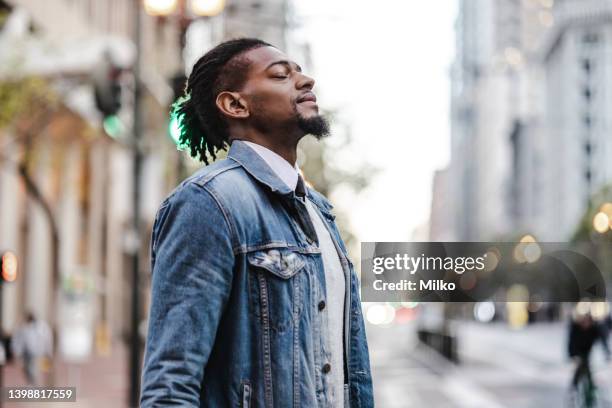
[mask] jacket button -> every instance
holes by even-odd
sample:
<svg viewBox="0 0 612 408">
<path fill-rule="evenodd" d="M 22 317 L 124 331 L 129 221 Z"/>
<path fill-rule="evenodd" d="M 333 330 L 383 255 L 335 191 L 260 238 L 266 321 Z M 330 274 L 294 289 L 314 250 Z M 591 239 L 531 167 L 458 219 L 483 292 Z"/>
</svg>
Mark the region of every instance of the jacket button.
<svg viewBox="0 0 612 408">
<path fill-rule="evenodd" d="M 327 363 L 323 365 L 322 369 L 323 373 L 329 373 L 331 369 L 331 365 L 328 363 Z"/>
<path fill-rule="evenodd" d="M 324 309 L 326 305 L 325 301 L 323 300 L 318 303 L 318 310 L 320 311 Z"/>
</svg>

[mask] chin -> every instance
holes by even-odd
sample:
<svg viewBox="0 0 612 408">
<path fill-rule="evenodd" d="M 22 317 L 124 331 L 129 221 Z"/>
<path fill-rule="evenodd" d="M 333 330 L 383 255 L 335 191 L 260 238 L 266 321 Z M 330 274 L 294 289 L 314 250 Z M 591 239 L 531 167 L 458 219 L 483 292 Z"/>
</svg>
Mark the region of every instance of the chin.
<svg viewBox="0 0 612 408">
<path fill-rule="evenodd" d="M 310 134 L 318 138 L 325 137 L 329 135 L 329 124 L 326 119 L 322 116 L 315 113 L 308 116 L 303 115 L 299 115 L 298 120 L 298 126 L 301 130 L 307 134 Z"/>
<path fill-rule="evenodd" d="M 317 104 L 313 103 L 302 103 L 297 105 L 296 110 L 297 111 L 301 112 L 302 115 L 314 115 L 318 114 L 319 110 L 319 108 Z"/>
<path fill-rule="evenodd" d="M 300 114 L 300 116 L 304 119 L 312 119 L 320 116 L 318 109 L 319 108 L 315 108 L 313 109 L 309 109 L 305 112 Z"/>
</svg>

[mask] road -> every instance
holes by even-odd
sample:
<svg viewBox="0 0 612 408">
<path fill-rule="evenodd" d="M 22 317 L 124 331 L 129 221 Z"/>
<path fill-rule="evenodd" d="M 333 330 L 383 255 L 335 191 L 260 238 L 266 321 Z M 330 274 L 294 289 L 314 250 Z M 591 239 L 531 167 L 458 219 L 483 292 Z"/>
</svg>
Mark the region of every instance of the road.
<svg viewBox="0 0 612 408">
<path fill-rule="evenodd" d="M 412 322 L 391 327 L 367 326 L 374 380 L 376 406 L 384 408 L 414 407 L 531 408 L 563 407 L 568 398 L 568 386 L 573 368 L 565 357 L 566 337 L 565 324 L 557 323 L 532 325 L 520 330 L 514 330 L 501 323 L 485 324 L 470 322 L 458 323 L 460 364 L 449 363 L 435 352 L 417 343 L 416 338 L 416 324 Z M 612 390 L 612 364 L 605 362 L 602 348 L 598 345 L 592 358 L 596 381 L 601 391 Z"/>
</svg>

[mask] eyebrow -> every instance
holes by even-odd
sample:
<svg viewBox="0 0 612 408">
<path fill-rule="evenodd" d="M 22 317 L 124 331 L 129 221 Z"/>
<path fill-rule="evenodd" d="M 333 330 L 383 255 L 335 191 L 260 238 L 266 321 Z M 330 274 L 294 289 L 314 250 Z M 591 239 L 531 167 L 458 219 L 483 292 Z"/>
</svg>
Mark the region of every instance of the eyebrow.
<svg viewBox="0 0 612 408">
<path fill-rule="evenodd" d="M 273 62 L 266 67 L 266 71 L 267 70 L 273 66 L 276 65 L 281 64 L 279 65 L 284 65 L 291 69 L 293 63 L 295 66 L 296 71 L 301 72 L 302 72 L 302 68 L 297 64 L 293 62 L 291 62 L 287 60 L 280 60 L 278 61 Z"/>
</svg>

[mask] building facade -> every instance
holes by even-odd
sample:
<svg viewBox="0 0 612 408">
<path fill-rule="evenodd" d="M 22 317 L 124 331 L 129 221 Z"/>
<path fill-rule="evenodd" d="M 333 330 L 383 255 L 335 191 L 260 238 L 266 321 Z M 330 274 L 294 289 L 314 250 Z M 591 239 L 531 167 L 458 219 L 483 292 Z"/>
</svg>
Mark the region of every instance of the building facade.
<svg viewBox="0 0 612 408">
<path fill-rule="evenodd" d="M 168 135 L 168 111 L 174 95 L 170 80 L 190 68 L 198 57 L 221 40 L 243 36 L 259 37 L 280 47 L 286 47 L 290 16 L 289 2 L 285 0 L 256 1 L 230 0 L 220 16 L 198 19 L 195 15 L 182 41 L 183 23 L 177 13 L 166 17 L 149 16 L 141 9 L 141 44 L 144 124 L 143 137 L 144 164 L 141 179 L 142 203 L 142 230 L 139 237 L 131 233 L 132 201 L 132 155 L 129 141 L 133 107 L 131 73 L 134 56 L 134 1 L 15 0 L 7 2 L 11 12 L 0 32 L 0 81 L 10 81 L 18 77 L 41 77 L 49 86 L 58 103 L 47 119 L 36 130 L 36 137 L 26 144 L 18 125 L 0 129 L 1 153 L 15 160 L 0 160 L 0 250 L 11 249 L 17 253 L 20 263 L 20 277 L 16 283 L 4 286 L 3 331 L 10 333 L 23 321 L 26 312 L 31 311 L 57 328 L 61 338 L 76 338 L 77 326 L 85 327 L 90 345 L 95 339 L 106 338 L 106 342 L 130 335 L 131 272 L 130 252 L 140 251 L 142 310 L 148 310 L 149 277 L 148 240 L 157 206 L 185 173 L 195 170 L 199 165 L 178 152 Z M 119 114 L 125 128 L 120 136 L 112 138 L 101 128 L 102 119 L 94 104 L 92 76 L 105 54 L 110 54 L 114 63 L 124 68 L 124 87 L 123 106 Z M 19 164 L 25 156 L 30 174 L 48 210 L 36 199 L 19 173 Z"/>
<path fill-rule="evenodd" d="M 532 231 L 541 220 L 543 205 L 544 166 L 542 153 L 546 89 L 542 86 L 545 76 L 545 70 L 541 63 L 541 52 L 549 32 L 554 24 L 554 2 L 547 0 L 475 0 L 460 1 L 459 13 L 456 23 L 456 57 L 452 67 L 451 112 L 451 152 L 449 193 L 454 235 L 458 240 L 488 240 L 513 238 L 519 234 Z"/>
</svg>

